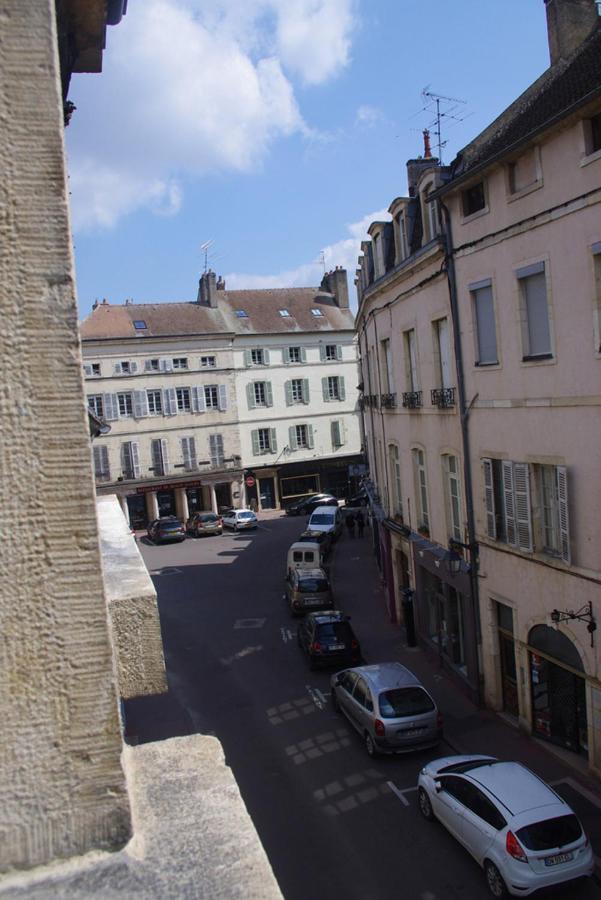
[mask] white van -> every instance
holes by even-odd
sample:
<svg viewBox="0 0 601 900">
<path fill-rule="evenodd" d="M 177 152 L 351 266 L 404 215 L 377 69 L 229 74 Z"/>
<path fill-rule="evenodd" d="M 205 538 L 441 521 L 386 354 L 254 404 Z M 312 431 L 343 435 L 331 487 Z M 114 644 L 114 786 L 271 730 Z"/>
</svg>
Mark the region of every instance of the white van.
<svg viewBox="0 0 601 900">
<path fill-rule="evenodd" d="M 307 530 L 312 530 L 325 532 L 332 535 L 332 539 L 335 540 L 341 535 L 343 524 L 342 514 L 339 507 L 329 506 L 323 506 L 317 508 L 311 515 L 307 525 Z"/>
<path fill-rule="evenodd" d="M 323 567 L 323 550 L 320 544 L 309 542 L 295 542 L 290 547 L 287 554 L 286 575 L 288 580 L 293 569 L 315 569 Z"/>
</svg>

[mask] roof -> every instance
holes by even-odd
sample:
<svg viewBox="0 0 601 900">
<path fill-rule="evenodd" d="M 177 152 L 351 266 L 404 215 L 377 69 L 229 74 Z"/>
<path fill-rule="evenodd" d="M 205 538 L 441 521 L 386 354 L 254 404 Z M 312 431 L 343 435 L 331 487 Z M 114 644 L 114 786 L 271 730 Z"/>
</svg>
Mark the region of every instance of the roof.
<svg viewBox="0 0 601 900">
<path fill-rule="evenodd" d="M 408 669 L 400 663 L 395 662 L 363 666 L 355 670 L 360 674 L 366 676 L 371 683 L 380 687 L 389 689 L 396 687 L 421 686 L 418 678 Z"/>
<path fill-rule="evenodd" d="M 321 291 L 317 288 L 280 288 L 251 290 L 217 291 L 218 305 L 216 309 L 194 302 L 171 302 L 147 304 L 128 304 L 118 305 L 102 302 L 81 323 L 81 337 L 83 341 L 128 338 L 221 334 L 267 334 L 354 330 L 354 318 L 350 309 L 338 307 L 332 294 Z M 133 324 L 138 321 L 145 322 L 146 328 L 137 330 Z M 279 310 L 287 310 L 289 315 L 281 315 Z M 239 316 L 238 311 L 246 312 L 246 316 Z M 312 310 L 320 311 L 321 315 L 314 314 Z"/>
<path fill-rule="evenodd" d="M 488 764 L 480 764 L 472 770 L 464 772 L 472 781 L 483 786 L 492 794 L 499 799 L 508 810 L 515 816 L 529 810 L 562 802 L 552 789 L 532 772 L 520 763 L 512 762 L 495 761 Z"/>
<path fill-rule="evenodd" d="M 538 133 L 565 117 L 572 111 L 601 95 L 601 20 L 591 33 L 571 55 L 552 66 L 538 79 L 478 136 L 459 153 L 451 165 L 451 181 L 438 191 L 442 194 L 453 189 L 458 180 L 464 180 L 532 138 Z"/>
</svg>

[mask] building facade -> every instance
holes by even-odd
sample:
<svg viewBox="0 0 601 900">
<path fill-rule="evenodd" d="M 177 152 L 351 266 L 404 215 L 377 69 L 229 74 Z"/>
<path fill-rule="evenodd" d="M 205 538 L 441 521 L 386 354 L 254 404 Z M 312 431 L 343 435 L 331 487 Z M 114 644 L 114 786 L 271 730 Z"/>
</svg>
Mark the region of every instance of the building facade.
<svg viewBox="0 0 601 900">
<path fill-rule="evenodd" d="M 88 407 L 111 426 L 110 432 L 94 442 L 95 474 L 99 493 L 116 492 L 133 527 L 141 527 L 160 515 L 176 514 L 185 520 L 192 511 L 253 504 L 259 509 L 279 508 L 302 494 L 331 489 L 341 496 L 348 490 L 349 466 L 361 460 L 357 404 L 357 354 L 344 270 L 327 273 L 320 288 L 231 291 L 209 271 L 201 277 L 197 302 L 116 306 L 105 302 L 97 304 L 82 326 Z"/>
</svg>

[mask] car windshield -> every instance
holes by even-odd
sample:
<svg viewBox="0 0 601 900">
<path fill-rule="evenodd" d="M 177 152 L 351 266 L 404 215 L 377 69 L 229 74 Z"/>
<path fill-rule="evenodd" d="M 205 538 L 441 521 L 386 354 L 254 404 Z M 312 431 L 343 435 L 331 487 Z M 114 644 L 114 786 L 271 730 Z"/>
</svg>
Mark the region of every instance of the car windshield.
<svg viewBox="0 0 601 900">
<path fill-rule="evenodd" d="M 332 513 L 323 513 L 314 513 L 311 518 L 311 524 L 331 524 L 334 518 Z"/>
<path fill-rule="evenodd" d="M 426 692 L 420 687 L 410 687 L 399 689 L 394 689 L 382 692 L 379 696 L 379 703 L 380 713 L 383 718 L 392 718 L 417 715 L 429 712 L 434 709 L 434 703 Z"/>
<path fill-rule="evenodd" d="M 534 823 L 517 830 L 516 835 L 525 848 L 534 851 L 545 851 L 560 847 L 577 841 L 582 836 L 582 828 L 576 815 L 571 814 Z"/>
<path fill-rule="evenodd" d="M 324 592 L 328 590 L 329 588 L 327 580 L 323 578 L 304 578 L 299 583 L 299 589 L 301 593 Z"/>
<path fill-rule="evenodd" d="M 348 623 L 344 621 L 338 621 L 336 622 L 320 623 L 317 630 L 319 639 L 324 641 L 333 640 L 340 642 L 350 643 L 352 632 Z"/>
<path fill-rule="evenodd" d="M 238 514 L 238 518 L 243 519 L 251 519 L 255 518 L 255 517 L 254 513 L 250 512 L 241 512 L 239 513 Z"/>
</svg>

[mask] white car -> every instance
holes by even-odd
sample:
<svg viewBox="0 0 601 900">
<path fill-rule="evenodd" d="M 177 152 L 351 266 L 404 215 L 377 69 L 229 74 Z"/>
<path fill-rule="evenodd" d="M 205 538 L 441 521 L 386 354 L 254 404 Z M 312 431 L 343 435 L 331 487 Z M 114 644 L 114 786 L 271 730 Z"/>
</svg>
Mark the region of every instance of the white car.
<svg viewBox="0 0 601 900">
<path fill-rule="evenodd" d="M 452 756 L 432 761 L 421 770 L 418 781 L 418 799 L 420 810 L 426 819 L 437 818 L 471 854 L 484 869 L 489 890 L 494 897 L 501 898 L 508 895 L 525 896 L 537 890 L 593 874 L 594 865 L 592 849 L 580 822 L 568 804 L 536 775 L 520 763 L 499 761 L 495 757 L 475 756 Z"/>
<path fill-rule="evenodd" d="M 253 511 L 246 509 L 230 509 L 223 513 L 222 518 L 223 525 L 236 531 L 242 530 L 257 529 L 257 516 Z"/>
<path fill-rule="evenodd" d="M 341 510 L 338 506 L 321 506 L 316 508 L 310 517 L 307 526 L 307 530 L 324 532 L 332 536 L 332 540 L 336 540 L 341 535 L 343 522 Z"/>
</svg>

